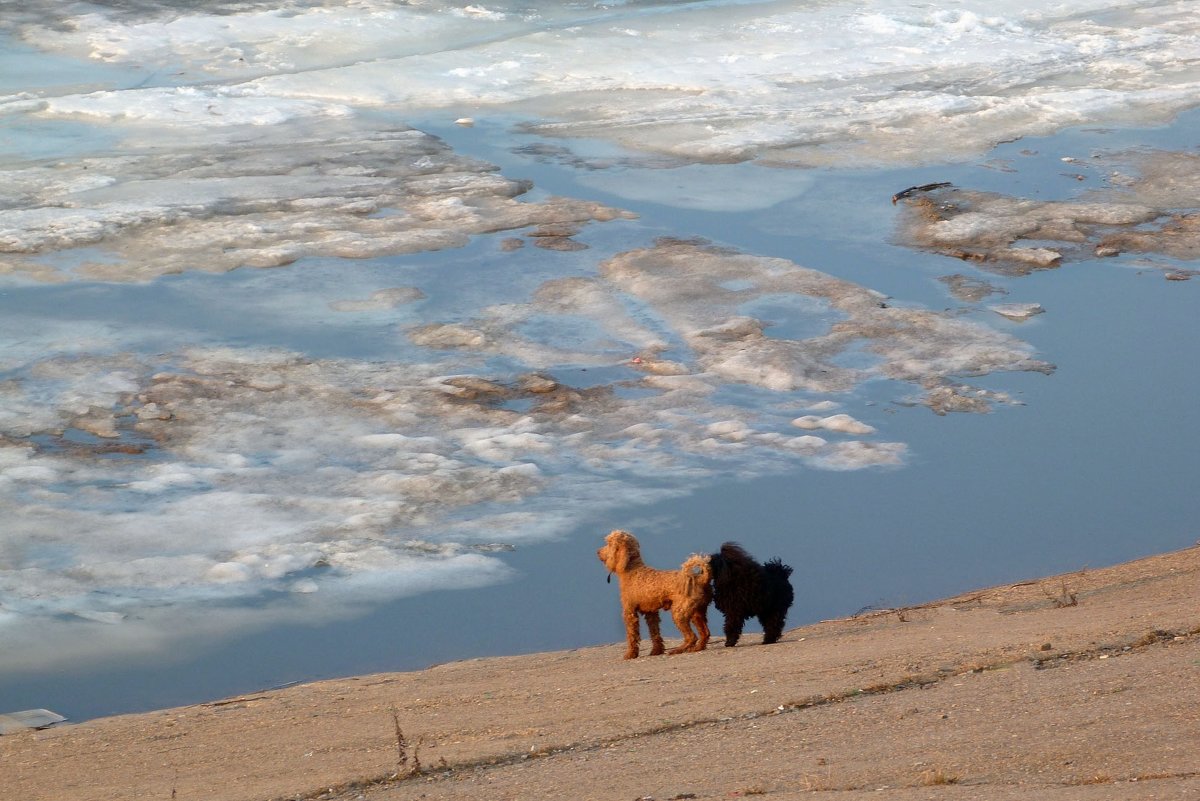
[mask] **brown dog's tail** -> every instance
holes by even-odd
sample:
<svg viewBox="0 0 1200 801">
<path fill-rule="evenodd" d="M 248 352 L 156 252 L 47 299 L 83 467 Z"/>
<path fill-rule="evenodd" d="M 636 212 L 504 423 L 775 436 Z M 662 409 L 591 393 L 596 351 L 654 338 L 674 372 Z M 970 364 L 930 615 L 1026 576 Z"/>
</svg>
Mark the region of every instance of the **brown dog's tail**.
<svg viewBox="0 0 1200 801">
<path fill-rule="evenodd" d="M 706 554 L 692 554 L 681 566 L 680 570 L 688 576 L 687 588 L 689 593 L 693 593 L 697 582 L 701 584 L 708 584 L 712 579 L 710 556 Z"/>
</svg>

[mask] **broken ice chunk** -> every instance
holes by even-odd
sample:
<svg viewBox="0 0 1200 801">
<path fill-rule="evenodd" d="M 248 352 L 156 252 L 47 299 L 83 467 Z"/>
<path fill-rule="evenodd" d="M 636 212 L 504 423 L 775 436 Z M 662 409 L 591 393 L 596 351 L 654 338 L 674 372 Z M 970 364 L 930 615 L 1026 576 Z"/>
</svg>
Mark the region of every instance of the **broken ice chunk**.
<svg viewBox="0 0 1200 801">
<path fill-rule="evenodd" d="M 824 418 L 813 415 L 807 415 L 793 420 L 792 424 L 800 428 L 811 430 L 821 429 L 859 435 L 874 433 L 876 429 L 846 414 L 836 414 Z"/>
<path fill-rule="evenodd" d="M 65 721 L 66 717 L 45 709 L 34 709 L 4 714 L 0 714 L 0 735 L 10 734 L 23 729 L 41 729 Z"/>
<path fill-rule="evenodd" d="M 992 311 L 1014 321 L 1023 322 L 1036 315 L 1045 312 L 1044 308 L 1040 304 L 1034 303 L 1008 303 L 1006 304 L 998 304 L 987 307 Z"/>
</svg>

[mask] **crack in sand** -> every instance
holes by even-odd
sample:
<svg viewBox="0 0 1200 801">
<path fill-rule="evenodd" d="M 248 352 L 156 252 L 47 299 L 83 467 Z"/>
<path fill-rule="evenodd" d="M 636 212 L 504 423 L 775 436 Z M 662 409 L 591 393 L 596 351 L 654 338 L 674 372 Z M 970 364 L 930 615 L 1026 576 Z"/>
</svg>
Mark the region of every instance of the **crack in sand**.
<svg viewBox="0 0 1200 801">
<path fill-rule="evenodd" d="M 418 779 L 433 783 L 449 779 L 468 771 L 477 773 L 517 765 L 533 759 L 573 756 L 598 751 L 643 738 L 686 732 L 729 723 L 783 715 L 915 689 L 921 690 L 936 686 L 948 679 L 993 670 L 1007 669 L 1026 662 L 1038 671 L 1066 665 L 1130 655 L 1160 644 L 1170 645 L 1185 642 L 1200 635 L 1200 626 L 1184 631 L 1154 629 L 1131 643 L 1102 645 L 1093 648 L 1058 652 L 1049 656 L 1006 657 L 983 663 L 962 664 L 930 673 L 906 676 L 902 679 L 821 695 L 779 705 L 771 709 L 728 716 L 703 718 L 662 725 L 633 732 L 569 744 L 543 747 L 533 751 L 451 763 L 444 762 L 426 771 L 403 775 L 393 774 L 354 781 L 306 793 L 276 798 L 271 801 L 335 801 L 373 789 L 379 789 Z M 1114 783 L 1197 778 L 1200 772 L 1178 772 L 1116 778 L 1109 777 L 1106 781 L 1080 780 L 1072 782 L 1050 782 L 1045 786 L 1078 786 L 1091 783 Z M 863 787 L 839 787 L 835 788 L 813 788 L 811 792 L 857 790 Z M 894 788 L 922 786 L 918 784 L 905 784 Z M 958 782 L 952 783 L 968 786 L 973 782 Z M 980 782 L 988 785 L 1005 784 L 994 782 Z"/>
</svg>

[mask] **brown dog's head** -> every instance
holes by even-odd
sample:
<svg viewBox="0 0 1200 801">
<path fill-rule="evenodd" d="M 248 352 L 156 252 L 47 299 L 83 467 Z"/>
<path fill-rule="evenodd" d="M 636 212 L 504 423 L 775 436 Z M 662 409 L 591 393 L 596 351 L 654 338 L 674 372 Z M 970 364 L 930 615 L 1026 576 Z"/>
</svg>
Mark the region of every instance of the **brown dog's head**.
<svg viewBox="0 0 1200 801">
<path fill-rule="evenodd" d="M 597 555 L 600 560 L 611 573 L 622 574 L 633 564 L 640 559 L 640 548 L 637 539 L 628 532 L 621 530 L 613 530 L 606 538 L 604 546 L 597 550 Z"/>
</svg>

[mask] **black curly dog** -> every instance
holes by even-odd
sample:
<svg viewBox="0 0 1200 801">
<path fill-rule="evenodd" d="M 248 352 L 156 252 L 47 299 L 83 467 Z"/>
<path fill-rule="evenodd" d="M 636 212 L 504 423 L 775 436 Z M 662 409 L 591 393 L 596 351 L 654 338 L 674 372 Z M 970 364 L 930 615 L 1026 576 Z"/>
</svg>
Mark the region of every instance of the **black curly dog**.
<svg viewBox="0 0 1200 801">
<path fill-rule="evenodd" d="M 710 561 L 714 592 L 713 601 L 717 609 L 724 614 L 725 647 L 734 647 L 741 636 L 744 623 L 748 618 L 757 617 L 762 625 L 764 635 L 763 644 L 778 642 L 784 628 L 787 612 L 795 599 L 789 577 L 794 570 L 775 558 L 761 565 L 735 542 L 725 542 L 718 553 L 711 554 Z"/>
</svg>

